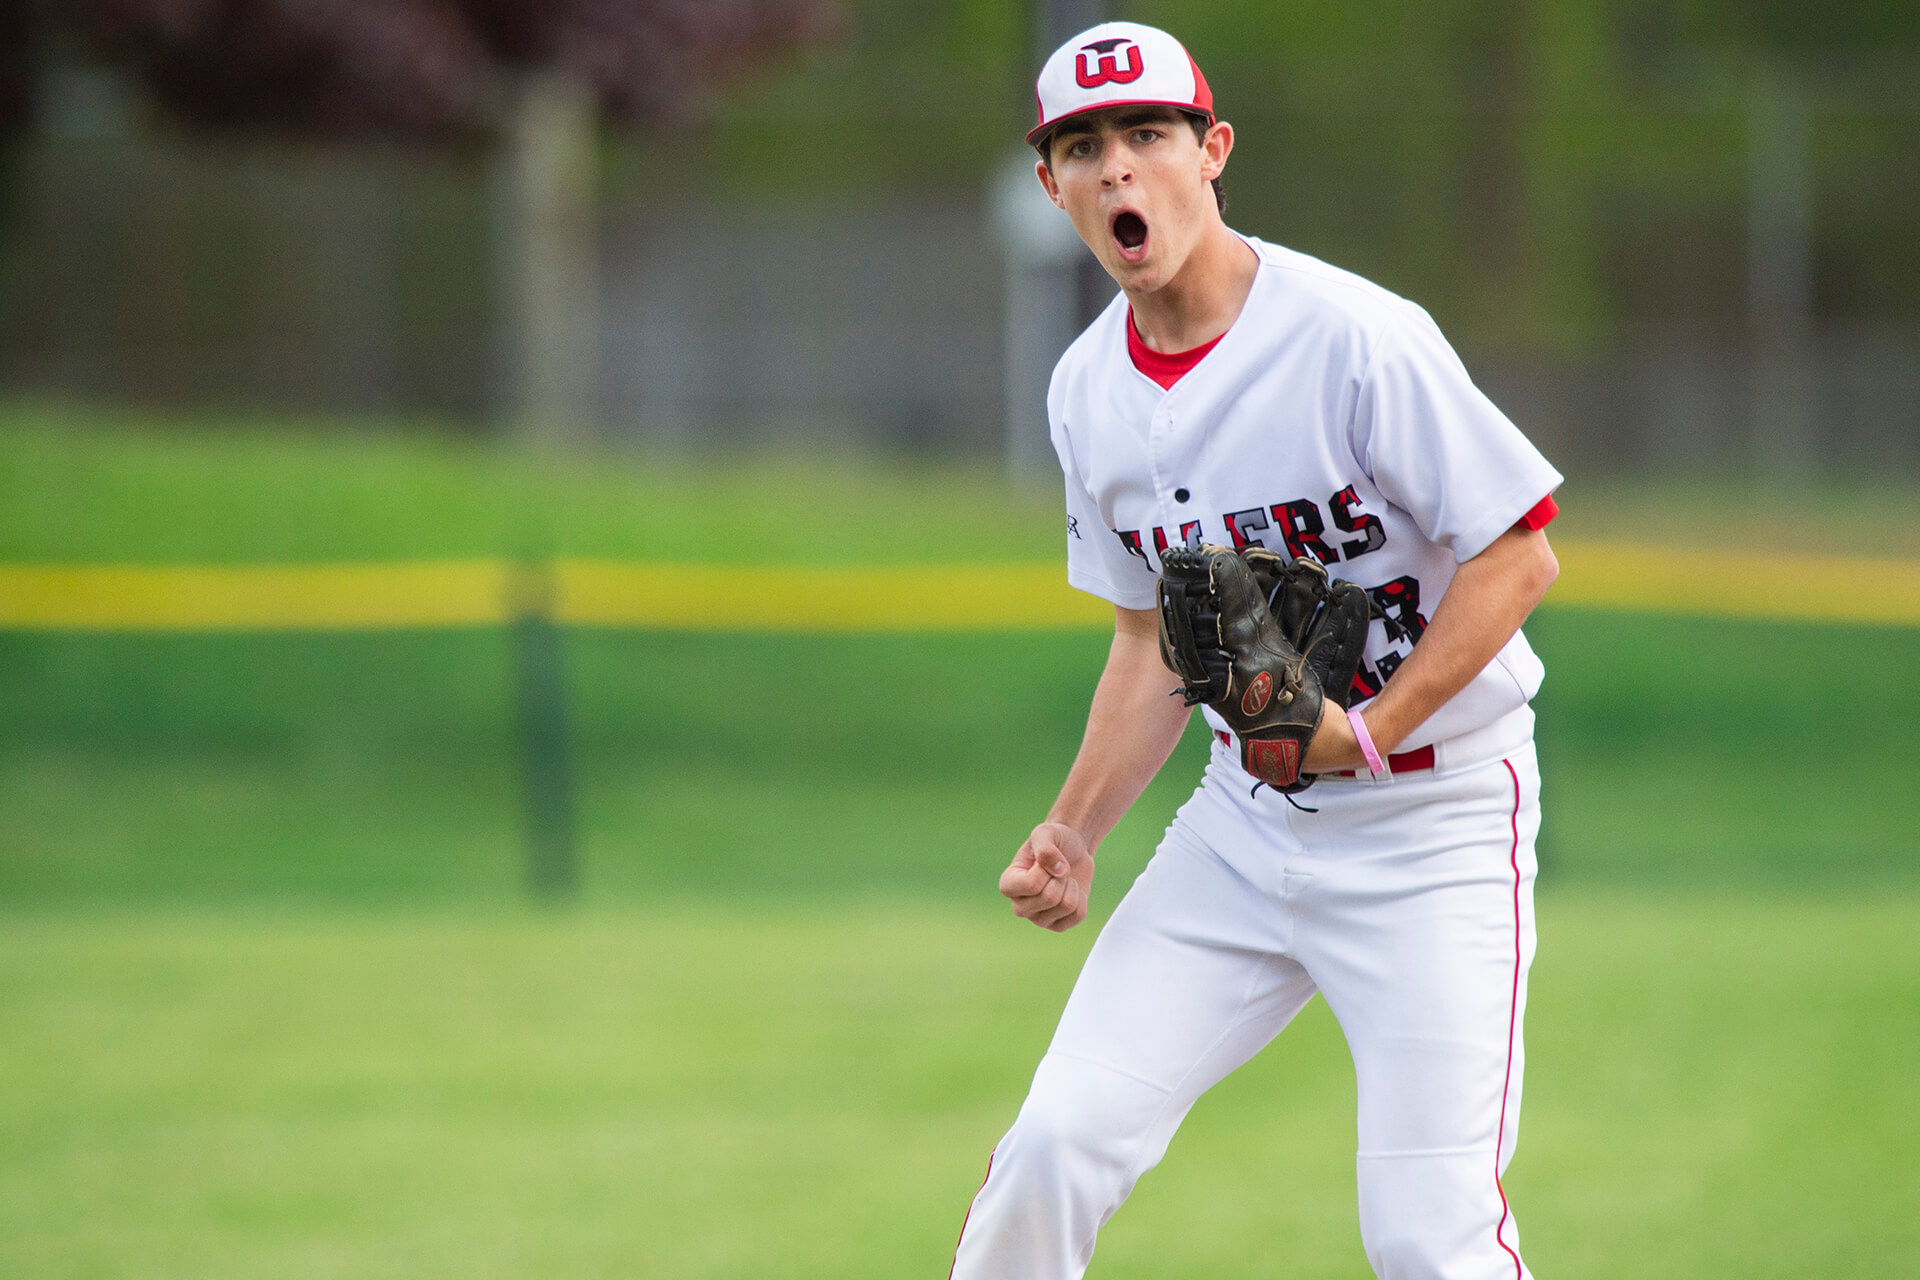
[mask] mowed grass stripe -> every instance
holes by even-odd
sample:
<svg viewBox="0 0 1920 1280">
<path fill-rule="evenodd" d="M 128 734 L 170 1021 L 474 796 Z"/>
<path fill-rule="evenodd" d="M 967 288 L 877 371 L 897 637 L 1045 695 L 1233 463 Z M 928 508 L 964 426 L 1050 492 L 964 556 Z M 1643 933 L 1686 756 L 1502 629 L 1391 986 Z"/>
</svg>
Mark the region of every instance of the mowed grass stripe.
<svg viewBox="0 0 1920 1280">
<path fill-rule="evenodd" d="M 250 566 L 0 565 L 0 629 L 126 631 L 371 630 L 495 625 L 511 620 L 541 596 L 555 619 L 567 624 L 665 630 L 835 632 L 1048 630 L 1100 626 L 1112 617 L 1106 603 L 1068 588 L 1058 563 L 870 567 L 742 566 L 561 559 L 545 580 L 504 560 Z M 1727 552 L 1680 552 L 1625 542 L 1567 541 L 1556 545 L 1563 573 L 1547 599 L 1553 605 L 1711 616 L 1898 626 L 1920 626 L 1920 560 Z"/>
</svg>

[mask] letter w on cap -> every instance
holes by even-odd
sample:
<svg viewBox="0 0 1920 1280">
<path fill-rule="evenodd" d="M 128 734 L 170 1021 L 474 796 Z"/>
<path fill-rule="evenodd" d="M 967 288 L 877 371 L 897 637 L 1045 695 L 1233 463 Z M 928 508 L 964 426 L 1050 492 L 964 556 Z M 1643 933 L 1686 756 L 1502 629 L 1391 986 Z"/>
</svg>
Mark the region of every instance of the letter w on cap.
<svg viewBox="0 0 1920 1280">
<path fill-rule="evenodd" d="M 1107 83 L 1127 84 L 1139 79 L 1144 70 L 1140 46 L 1122 37 L 1096 41 L 1082 47 L 1076 58 L 1076 81 L 1082 88 L 1091 89 Z M 1127 63 L 1124 71 L 1120 65 L 1118 48 L 1124 45 Z"/>
</svg>

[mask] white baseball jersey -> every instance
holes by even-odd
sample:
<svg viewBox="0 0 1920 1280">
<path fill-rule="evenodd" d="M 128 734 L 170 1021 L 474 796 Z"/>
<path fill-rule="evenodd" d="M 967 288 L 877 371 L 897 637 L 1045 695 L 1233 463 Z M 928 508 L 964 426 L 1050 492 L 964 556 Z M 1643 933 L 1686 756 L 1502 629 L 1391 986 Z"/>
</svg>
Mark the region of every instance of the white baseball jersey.
<svg viewBox="0 0 1920 1280">
<path fill-rule="evenodd" d="M 1320 558 L 1334 575 L 1366 587 L 1385 616 L 1372 624 L 1355 701 L 1372 696 L 1413 648 L 1460 563 L 1476 556 L 1557 488 L 1563 478 L 1476 386 L 1427 313 L 1409 300 L 1307 255 L 1247 238 L 1262 263 L 1233 327 L 1168 391 L 1135 367 L 1127 346 L 1128 307 L 1121 294 L 1062 356 L 1047 396 L 1051 434 L 1065 474 L 1069 582 L 1127 609 L 1153 608 L 1160 551 L 1178 544 L 1259 545 Z M 1509 720 L 1520 741 L 1531 735 L 1531 715 L 1522 711 L 1539 686 L 1544 668 L 1518 632 L 1485 669 L 1403 741 L 1400 751 L 1441 743 Z M 1204 709 L 1216 732 L 1225 723 Z"/>
</svg>

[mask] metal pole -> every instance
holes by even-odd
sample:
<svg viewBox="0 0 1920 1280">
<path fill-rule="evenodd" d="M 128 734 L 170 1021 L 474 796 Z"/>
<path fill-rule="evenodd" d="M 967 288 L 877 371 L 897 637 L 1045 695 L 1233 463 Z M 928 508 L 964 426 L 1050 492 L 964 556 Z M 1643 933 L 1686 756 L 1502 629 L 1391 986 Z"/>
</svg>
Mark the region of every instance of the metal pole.
<svg viewBox="0 0 1920 1280">
<path fill-rule="evenodd" d="M 1105 0 L 1038 0 L 1035 33 L 1037 49 L 1036 72 L 1041 61 L 1072 36 L 1088 28 L 1109 20 L 1109 6 Z"/>
<path fill-rule="evenodd" d="M 579 879 L 574 817 L 574 782 L 564 661 L 564 637 L 555 620 L 557 585 L 552 563 L 546 561 L 514 565 L 509 581 L 516 682 L 518 730 L 525 806 L 526 883 L 531 894 L 547 900 L 570 899 L 578 892 Z"/>
<path fill-rule="evenodd" d="M 1765 477 L 1789 482 L 1805 478 L 1815 457 L 1812 436 L 1811 351 L 1813 296 L 1811 258 L 1811 177 L 1808 108 L 1804 72 L 1780 60 L 1765 58 L 1754 65 L 1749 93 L 1748 204 L 1748 297 L 1754 344 L 1753 423 L 1756 470 Z"/>
<path fill-rule="evenodd" d="M 1010 155 L 998 175 L 994 197 L 995 223 L 1004 254 L 1005 447 L 1009 471 L 1017 480 L 1038 482 L 1055 475 L 1058 467 L 1049 439 L 1045 403 L 1052 368 L 1082 326 L 1075 272 L 1077 260 L 1088 256 L 1066 215 L 1050 203 L 1035 176 L 1035 152 L 1027 148 Z"/>
<path fill-rule="evenodd" d="M 993 194 L 994 221 L 1004 254 L 1004 437 L 1008 470 L 1016 481 L 1039 484 L 1057 475 L 1057 465 L 1047 433 L 1045 396 L 1053 365 L 1113 292 L 1096 260 L 1085 250 L 1064 214 L 1050 205 L 1034 174 L 1035 152 L 1023 146 L 1009 154 L 996 175 Z M 1036 0 L 1032 74 L 1061 43 L 1107 18 L 1105 0 Z"/>
<path fill-rule="evenodd" d="M 1111 5 L 1105 0 L 1040 0 L 1043 12 L 1042 21 L 1036 25 L 1040 44 L 1035 67 L 1064 42 L 1084 30 L 1112 19 Z M 1088 325 L 1113 298 L 1117 288 L 1099 263 L 1089 252 L 1075 257 L 1072 267 L 1073 306 L 1076 314 L 1069 340 Z"/>
<path fill-rule="evenodd" d="M 594 193 L 595 102 L 586 84 L 552 72 L 528 72 L 517 79 L 496 181 L 493 235 L 497 275 L 500 361 L 497 411 L 511 429 L 538 443 L 575 441 L 587 433 L 595 415 L 598 343 Z"/>
</svg>

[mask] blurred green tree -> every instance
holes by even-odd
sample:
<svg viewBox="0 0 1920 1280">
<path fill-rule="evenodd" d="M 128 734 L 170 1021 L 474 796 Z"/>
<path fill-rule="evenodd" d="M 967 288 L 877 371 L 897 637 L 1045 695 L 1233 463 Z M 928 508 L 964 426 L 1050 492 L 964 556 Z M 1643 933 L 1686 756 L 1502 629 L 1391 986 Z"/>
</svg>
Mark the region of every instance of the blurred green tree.
<svg viewBox="0 0 1920 1280">
<path fill-rule="evenodd" d="M 508 127 L 512 79 L 526 71 L 554 71 L 587 86 L 601 114 L 631 123 L 685 117 L 711 85 L 827 36 L 840 20 L 832 0 L 150 0 L 0 0 L 0 128 L 23 124 L 31 99 L 32 49 L 46 50 L 55 37 L 80 41 L 90 57 L 124 70 L 170 116 L 191 126 L 312 136 L 379 135 L 434 139 L 495 134 Z"/>
</svg>

